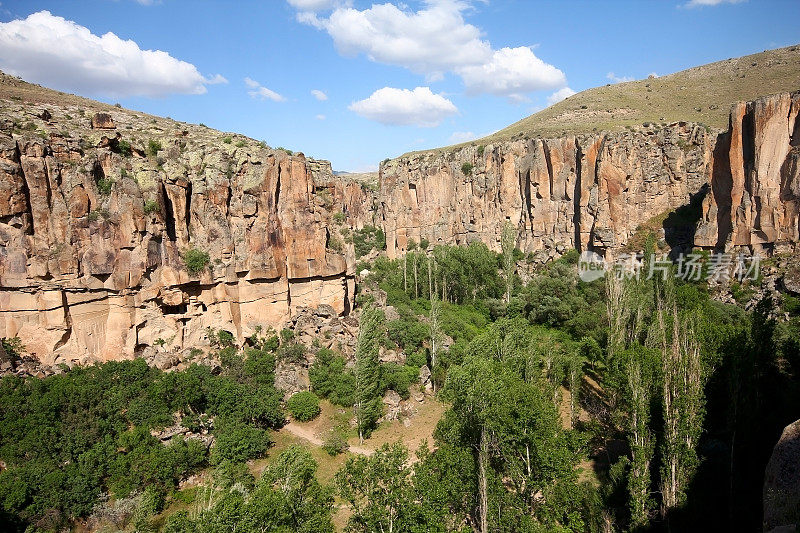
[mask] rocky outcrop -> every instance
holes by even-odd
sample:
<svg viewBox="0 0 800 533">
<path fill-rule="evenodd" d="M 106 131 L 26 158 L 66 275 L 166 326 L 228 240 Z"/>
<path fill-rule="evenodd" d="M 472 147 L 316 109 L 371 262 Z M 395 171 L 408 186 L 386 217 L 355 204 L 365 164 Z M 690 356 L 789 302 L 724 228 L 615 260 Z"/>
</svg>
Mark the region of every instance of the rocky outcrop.
<svg viewBox="0 0 800 533">
<path fill-rule="evenodd" d="M 228 330 L 240 343 L 260 327 L 293 327 L 336 337 L 347 346 L 357 325 L 308 326 L 301 310 L 320 310 L 327 320 L 349 314 L 353 305 L 355 262 L 353 244 L 345 244 L 352 230 L 376 225 L 385 231 L 389 258 L 405 253 L 410 239 L 448 245 L 481 241 L 497 251 L 505 224 L 517 228 L 517 245 L 537 261 L 546 261 L 574 248 L 612 254 L 635 244 L 640 227 L 662 226 L 665 242 L 675 250 L 747 248 L 751 251 L 797 251 L 800 229 L 800 93 L 775 95 L 734 107 L 727 133 L 692 123 L 646 124 L 630 130 L 553 138 L 529 138 L 404 156 L 381 164 L 377 191 L 370 176 L 336 177 L 327 163 L 272 149 L 252 139 L 97 104 L 102 113 L 87 114 L 82 107 L 0 101 L 0 337 L 20 337 L 29 352 L 47 365 L 124 358 L 208 346 L 208 329 Z M 168 366 L 174 363 L 172 355 L 159 358 Z M 187 269 L 188 251 L 196 255 Z M 782 283 L 795 286 L 790 275 Z"/>
<path fill-rule="evenodd" d="M 758 251 L 790 252 L 795 249 L 800 238 L 800 115 L 800 93 L 772 95 L 753 102 L 737 104 L 731 112 L 729 131 L 719 136 L 714 154 L 715 170 L 712 174 L 710 182 L 712 192 L 703 203 L 703 219 L 698 229 L 697 243 L 701 246 L 721 248 L 746 246 Z"/>
<path fill-rule="evenodd" d="M 740 105 L 733 109 L 730 132 L 716 131 L 699 124 L 677 123 L 666 125 L 647 124 L 629 131 L 546 139 L 521 139 L 482 146 L 475 144 L 450 150 L 408 155 L 381 165 L 381 214 L 390 258 L 404 252 L 409 239 L 451 244 L 481 241 L 497 251 L 503 226 L 510 222 L 517 230 L 519 247 L 544 261 L 573 248 L 615 251 L 629 243 L 639 227 L 655 220 L 666 227 L 687 229 L 676 244 L 687 247 L 724 248 L 731 246 L 795 246 L 798 241 L 798 127 L 796 119 L 800 94 L 783 94 Z M 737 231 L 725 231 L 728 224 Z"/>
<path fill-rule="evenodd" d="M 774 449 L 766 468 L 763 492 L 764 508 L 763 530 L 767 532 L 774 531 L 796 531 L 800 524 L 800 419 L 786 427 Z"/>
<path fill-rule="evenodd" d="M 0 132 L 0 337 L 19 337 L 29 352 L 47 364 L 128 358 L 155 349 L 175 351 L 208 345 L 208 328 L 229 330 L 240 342 L 261 326 L 283 327 L 299 309 L 324 306 L 328 313 L 345 316 L 352 306 L 354 259 L 352 249 L 329 247 L 334 213 L 360 209 L 361 188 L 333 178 L 328 164 L 308 160 L 301 154 L 292 156 L 246 138 L 232 139 L 205 127 L 157 123 L 121 112 L 100 120 L 95 116 L 80 127 L 69 121 L 77 110 L 50 108 L 50 122 L 39 126 L 38 135 L 15 127 Z M 138 138 L 125 133 L 113 143 L 105 142 L 90 129 L 111 124 L 153 137 Z M 183 261 L 189 249 L 199 250 L 199 264 L 190 272 Z M 3 110 L 13 115 L 13 104 Z"/>
</svg>

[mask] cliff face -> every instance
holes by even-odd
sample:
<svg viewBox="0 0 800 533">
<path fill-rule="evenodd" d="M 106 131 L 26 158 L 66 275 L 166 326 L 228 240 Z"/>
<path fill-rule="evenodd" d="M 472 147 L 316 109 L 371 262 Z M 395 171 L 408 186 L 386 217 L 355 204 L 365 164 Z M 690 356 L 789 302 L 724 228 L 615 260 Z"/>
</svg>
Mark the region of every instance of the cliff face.
<svg viewBox="0 0 800 533">
<path fill-rule="evenodd" d="M 29 352 L 46 364 L 115 359 L 208 346 L 208 328 L 228 330 L 241 342 L 260 326 L 280 328 L 296 319 L 302 308 L 322 308 L 323 316 L 347 315 L 353 306 L 355 260 L 353 246 L 342 243 L 354 228 L 375 225 L 386 231 L 388 256 L 403 254 L 410 239 L 452 244 L 481 241 L 497 251 L 505 223 L 518 228 L 518 246 L 543 262 L 575 247 L 613 254 L 638 245 L 634 238 L 640 227 L 663 226 L 668 244 L 679 251 L 695 246 L 719 250 L 745 247 L 762 253 L 798 251 L 800 228 L 800 93 L 786 93 L 736 105 L 725 133 L 696 124 L 644 125 L 627 131 L 543 139 L 523 139 L 405 156 L 382 164 L 378 191 L 353 179 L 334 177 L 329 164 L 267 147 L 251 139 L 105 106 L 99 116 L 82 101 L 68 106 L 0 98 L 0 337 L 20 337 Z M 186 252 L 192 248 L 208 254 L 208 262 L 194 274 L 186 268 Z"/>
<path fill-rule="evenodd" d="M 50 107 L 44 119 L 32 120 L 38 135 L 16 122 L 0 134 L 0 337 L 20 337 L 30 353 L 46 363 L 128 358 L 159 345 L 175 351 L 208 344 L 207 328 L 230 330 L 240 341 L 258 326 L 282 327 L 300 308 L 330 305 L 336 314 L 344 315 L 352 308 L 354 259 L 351 252 L 328 249 L 333 211 L 366 204 L 361 187 L 334 179 L 327 164 L 272 150 L 250 139 L 212 138 L 219 133 L 206 129 L 170 131 L 118 112 L 109 127 L 123 132 L 76 129 L 69 110 Z M 187 270 L 183 257 L 191 247 L 209 254 L 208 265 L 195 275 Z M 124 126 L 149 133 L 160 146 L 128 137 Z M 74 125 L 69 132 L 57 132 L 65 123 Z M 130 138 L 130 156 L 124 142 Z"/>
<path fill-rule="evenodd" d="M 524 252 L 532 252 L 543 261 L 572 248 L 610 252 L 628 244 L 639 226 L 683 207 L 683 215 L 673 216 L 669 223 L 694 227 L 697 220 L 675 221 L 690 215 L 702 205 L 702 218 L 694 236 L 691 230 L 680 239 L 684 247 L 699 246 L 713 248 L 748 245 L 757 248 L 793 248 L 798 243 L 798 124 L 797 117 L 800 94 L 783 94 L 740 105 L 732 111 L 730 132 L 718 132 L 697 124 L 676 123 L 663 127 L 651 124 L 630 131 L 548 139 L 522 139 L 483 146 L 473 145 L 452 150 L 408 155 L 381 166 L 381 212 L 390 257 L 404 252 L 409 238 L 437 243 L 463 243 L 478 240 L 497 250 L 503 226 L 509 221 L 518 231 L 518 245 Z"/>
<path fill-rule="evenodd" d="M 708 247 L 750 246 L 755 249 L 765 249 L 770 252 L 786 252 L 795 249 L 800 241 L 800 163 L 800 93 L 775 95 L 752 102 L 737 104 L 731 112 L 729 131 L 719 136 L 714 154 L 716 167 L 710 179 L 711 193 L 703 202 L 703 217 L 697 231 L 697 244 Z"/>
</svg>

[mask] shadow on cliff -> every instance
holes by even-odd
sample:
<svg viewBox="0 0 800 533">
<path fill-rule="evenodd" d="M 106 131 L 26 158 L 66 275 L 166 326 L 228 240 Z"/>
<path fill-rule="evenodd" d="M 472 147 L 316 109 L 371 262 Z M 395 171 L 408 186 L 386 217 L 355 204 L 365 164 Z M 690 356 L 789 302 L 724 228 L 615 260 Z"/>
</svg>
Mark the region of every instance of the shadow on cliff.
<svg viewBox="0 0 800 533">
<path fill-rule="evenodd" d="M 689 253 L 693 250 L 697 225 L 702 216 L 702 205 L 711 188 L 707 183 L 699 191 L 691 195 L 688 203 L 672 211 L 663 222 L 663 227 L 666 241 L 670 248 L 669 258 L 676 260 L 681 253 Z"/>
</svg>

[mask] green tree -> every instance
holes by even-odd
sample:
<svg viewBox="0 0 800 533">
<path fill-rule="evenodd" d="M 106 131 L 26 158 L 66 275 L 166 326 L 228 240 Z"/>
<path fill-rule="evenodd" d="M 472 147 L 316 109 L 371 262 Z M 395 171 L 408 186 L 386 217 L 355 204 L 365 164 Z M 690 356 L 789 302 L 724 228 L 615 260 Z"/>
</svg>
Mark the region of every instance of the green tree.
<svg viewBox="0 0 800 533">
<path fill-rule="evenodd" d="M 506 290 L 505 295 L 506 299 L 506 303 L 510 303 L 511 299 L 511 294 L 513 286 L 514 270 L 515 265 L 514 256 L 517 234 L 516 230 L 510 222 L 506 221 L 503 227 L 501 238 L 501 251 Z"/>
<path fill-rule="evenodd" d="M 335 476 L 336 486 L 342 498 L 349 504 L 352 514 L 348 521 L 347 531 L 369 533 L 379 531 L 389 532 L 412 531 L 412 527 L 416 522 L 416 506 L 412 482 L 412 471 L 408 463 L 408 452 L 401 444 L 397 443 L 391 446 L 385 444 L 370 457 L 360 456 L 350 458 Z"/>
<path fill-rule="evenodd" d="M 369 436 L 381 414 L 382 407 L 379 388 L 380 384 L 380 366 L 378 358 L 379 341 L 382 331 L 382 313 L 374 308 L 368 308 L 363 311 L 360 322 L 355 354 L 355 388 L 356 402 L 354 408 L 359 438 L 362 443 L 364 438 Z"/>
</svg>

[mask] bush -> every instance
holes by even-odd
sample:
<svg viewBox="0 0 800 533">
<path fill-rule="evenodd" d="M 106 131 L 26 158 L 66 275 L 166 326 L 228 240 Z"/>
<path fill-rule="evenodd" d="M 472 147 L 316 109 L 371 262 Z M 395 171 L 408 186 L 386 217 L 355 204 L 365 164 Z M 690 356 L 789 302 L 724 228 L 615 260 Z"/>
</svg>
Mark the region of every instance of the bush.
<svg viewBox="0 0 800 533">
<path fill-rule="evenodd" d="M 120 140 L 117 145 L 117 149 L 120 154 L 124 157 L 129 157 L 132 155 L 132 151 L 131 146 L 129 142 L 124 140 Z"/>
<path fill-rule="evenodd" d="M 229 136 L 225 136 L 224 138 L 223 136 L 222 142 L 226 144 L 231 144 L 232 140 L 233 139 Z"/>
<path fill-rule="evenodd" d="M 269 448 L 271 441 L 266 430 L 248 425 L 236 423 L 232 425 L 227 425 L 220 429 L 215 430 L 216 442 L 211 453 L 211 462 L 216 465 L 226 462 L 238 463 L 262 456 Z"/>
<path fill-rule="evenodd" d="M 379 251 L 385 249 L 386 245 L 386 240 L 385 235 L 382 229 L 372 226 L 365 226 L 364 228 L 354 231 L 352 236 L 352 240 L 355 249 L 356 257 L 360 258 L 366 255 L 374 249 Z"/>
<path fill-rule="evenodd" d="M 393 363 L 387 363 L 382 365 L 381 380 L 381 389 L 386 390 L 391 389 L 398 393 L 402 399 L 408 399 L 410 395 L 409 387 L 413 382 L 417 381 L 419 374 L 419 370 L 409 366 L 403 366 Z"/>
<path fill-rule="evenodd" d="M 21 357 L 26 351 L 26 349 L 19 337 L 13 337 L 9 338 L 4 338 L 0 339 L 0 343 L 8 355 L 14 358 Z"/>
<path fill-rule="evenodd" d="M 156 157 L 157 153 L 162 150 L 162 146 L 160 142 L 156 140 L 150 139 L 147 146 L 146 151 L 147 155 L 151 157 Z"/>
<path fill-rule="evenodd" d="M 336 428 L 329 432 L 324 441 L 322 446 L 323 450 L 331 456 L 336 456 L 346 451 L 349 447 L 344 434 L 340 429 Z"/>
<path fill-rule="evenodd" d="M 289 342 L 281 345 L 277 351 L 277 356 L 278 360 L 293 363 L 299 363 L 304 357 L 307 349 L 301 344 L 293 342 Z"/>
<path fill-rule="evenodd" d="M 157 212 L 159 209 L 158 203 L 154 200 L 147 200 L 144 204 L 144 213 L 147 215 Z"/>
<path fill-rule="evenodd" d="M 109 178 L 100 178 L 97 182 L 98 191 L 102 195 L 110 195 L 114 182 L 114 180 Z"/>
<path fill-rule="evenodd" d="M 287 401 L 287 408 L 294 419 L 303 422 L 307 422 L 317 417 L 320 413 L 319 399 L 313 392 L 303 391 L 295 394 Z"/>
<path fill-rule="evenodd" d="M 318 352 L 314 363 L 309 370 L 309 377 L 314 391 L 320 396 L 329 399 L 332 404 L 349 407 L 355 403 L 355 379 L 352 373 L 345 368 L 346 364 L 344 358 L 327 348 L 322 348 Z"/>
<path fill-rule="evenodd" d="M 236 142 L 235 146 L 238 148 L 242 148 L 246 146 L 246 145 L 245 141 L 241 140 L 240 140 Z"/>
<path fill-rule="evenodd" d="M 210 261 L 210 257 L 208 253 L 202 250 L 193 247 L 185 251 L 183 259 L 189 273 L 194 275 L 199 273 L 206 269 Z"/>
<path fill-rule="evenodd" d="M 461 169 L 462 173 L 466 176 L 470 176 L 474 167 L 472 163 L 466 162 L 461 166 Z"/>
<path fill-rule="evenodd" d="M 388 337 L 407 353 L 418 349 L 422 347 L 423 343 L 429 336 L 428 326 L 419 321 L 415 316 L 409 314 L 398 319 L 387 322 L 388 333 Z"/>
</svg>

